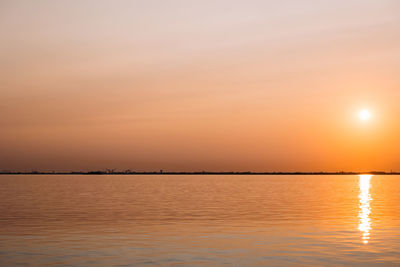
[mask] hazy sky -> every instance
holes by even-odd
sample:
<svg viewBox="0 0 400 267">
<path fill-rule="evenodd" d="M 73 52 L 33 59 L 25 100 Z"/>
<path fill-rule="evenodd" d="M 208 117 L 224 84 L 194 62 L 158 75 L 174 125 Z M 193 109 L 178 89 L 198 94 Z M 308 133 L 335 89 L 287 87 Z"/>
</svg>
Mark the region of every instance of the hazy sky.
<svg viewBox="0 0 400 267">
<path fill-rule="evenodd" d="M 166 0 L 120 1 L 35 1 L 1 0 L 0 5 L 0 170 L 82 170 L 110 168 L 140 170 L 228 170 L 281 171 L 400 170 L 400 0 L 270 1 L 170 1 Z M 368 108 L 373 116 L 369 122 L 361 122 L 356 115 L 363 108 Z"/>
</svg>

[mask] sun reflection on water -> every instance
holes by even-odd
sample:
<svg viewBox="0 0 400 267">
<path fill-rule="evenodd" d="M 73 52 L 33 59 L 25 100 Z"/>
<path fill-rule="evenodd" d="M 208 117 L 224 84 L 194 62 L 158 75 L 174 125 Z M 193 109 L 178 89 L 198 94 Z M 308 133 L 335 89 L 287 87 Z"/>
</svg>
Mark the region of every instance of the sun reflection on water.
<svg viewBox="0 0 400 267">
<path fill-rule="evenodd" d="M 371 222 L 370 215 L 371 211 L 370 206 L 370 202 L 372 199 L 369 191 L 370 187 L 370 181 L 373 175 L 358 175 L 360 176 L 359 185 L 360 189 L 359 200 L 359 205 L 360 209 L 359 214 L 359 229 L 362 233 L 362 240 L 364 244 L 368 243 L 370 238 Z"/>
</svg>

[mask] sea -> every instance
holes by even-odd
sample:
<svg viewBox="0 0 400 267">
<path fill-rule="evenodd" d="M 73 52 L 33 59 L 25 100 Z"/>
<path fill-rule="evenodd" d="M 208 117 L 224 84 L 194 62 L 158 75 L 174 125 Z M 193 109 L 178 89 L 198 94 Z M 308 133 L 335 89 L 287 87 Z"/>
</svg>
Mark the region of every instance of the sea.
<svg viewBox="0 0 400 267">
<path fill-rule="evenodd" d="M 0 175 L 0 266 L 364 266 L 400 266 L 400 176 L 392 175 Z"/>
</svg>

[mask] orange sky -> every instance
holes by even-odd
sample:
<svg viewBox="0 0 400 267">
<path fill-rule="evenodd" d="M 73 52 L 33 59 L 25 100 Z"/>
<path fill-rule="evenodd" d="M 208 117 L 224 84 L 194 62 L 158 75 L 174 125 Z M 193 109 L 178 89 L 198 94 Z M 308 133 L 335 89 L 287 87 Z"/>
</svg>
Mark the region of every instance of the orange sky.
<svg viewBox="0 0 400 267">
<path fill-rule="evenodd" d="M 400 170 L 400 104 L 400 2 L 395 0 L 298 1 L 29 1 L 8 0 L 0 2 L 0 29 L 2 33 L 0 45 L 0 170 L 86 170 L 110 168 L 140 170 L 190 170 L 283 171 Z M 356 117 L 361 108 L 368 108 L 372 114 L 371 120 L 363 123 Z"/>
</svg>

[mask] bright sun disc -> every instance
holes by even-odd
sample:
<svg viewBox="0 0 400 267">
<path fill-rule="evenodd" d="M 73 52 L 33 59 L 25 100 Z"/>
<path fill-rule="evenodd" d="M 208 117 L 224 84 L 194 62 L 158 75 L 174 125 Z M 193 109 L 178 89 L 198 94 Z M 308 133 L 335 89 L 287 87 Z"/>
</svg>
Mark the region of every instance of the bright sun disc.
<svg viewBox="0 0 400 267">
<path fill-rule="evenodd" d="M 369 111 L 365 109 L 361 110 L 359 114 L 359 118 L 363 121 L 366 121 L 370 119 L 371 115 Z"/>
</svg>

